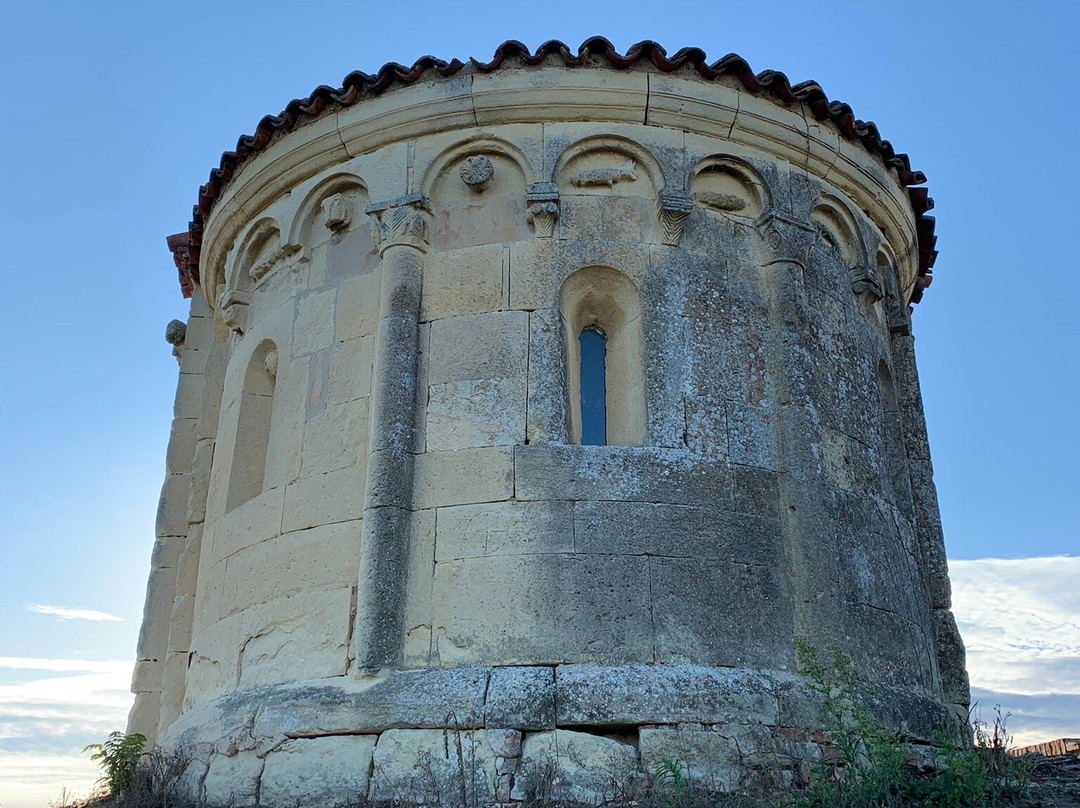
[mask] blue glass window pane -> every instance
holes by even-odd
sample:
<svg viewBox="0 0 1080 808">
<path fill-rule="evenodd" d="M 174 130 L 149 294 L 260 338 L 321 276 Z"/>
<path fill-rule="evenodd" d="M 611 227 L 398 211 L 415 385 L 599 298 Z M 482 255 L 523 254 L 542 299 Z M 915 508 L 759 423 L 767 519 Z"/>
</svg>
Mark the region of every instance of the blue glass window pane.
<svg viewBox="0 0 1080 808">
<path fill-rule="evenodd" d="M 605 378 L 606 336 L 602 331 L 590 328 L 582 331 L 579 337 L 580 353 L 580 404 L 582 431 L 581 438 L 581 445 L 606 445 L 606 382 Z"/>
</svg>

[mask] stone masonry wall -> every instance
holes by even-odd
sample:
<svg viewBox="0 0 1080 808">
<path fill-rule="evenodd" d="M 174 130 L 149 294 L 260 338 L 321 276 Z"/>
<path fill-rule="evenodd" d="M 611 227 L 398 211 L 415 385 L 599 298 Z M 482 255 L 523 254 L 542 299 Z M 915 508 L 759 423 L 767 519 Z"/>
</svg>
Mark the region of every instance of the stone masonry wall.
<svg viewBox="0 0 1080 808">
<path fill-rule="evenodd" d="M 828 126 L 723 84 L 581 68 L 572 78 L 556 70 L 488 76 L 466 92 L 504 106 L 486 122 L 431 123 L 463 89 L 453 80 L 399 90 L 289 134 L 244 170 L 207 225 L 203 275 L 179 351 L 181 374 L 135 682 L 131 729 L 193 753 L 190 787 L 213 803 L 277 805 L 417 793 L 441 780 L 504 803 L 551 779 L 550 762 L 573 798 L 597 800 L 612 781 L 634 783 L 668 758 L 681 761 L 693 777 L 731 791 L 767 770 L 789 783 L 819 751 L 821 718 L 798 672 L 794 638 L 841 647 L 877 691 L 882 720 L 925 742 L 968 702 L 962 646 L 949 610 L 949 592 L 905 296 L 912 276 L 912 217 L 896 219 L 895 182 L 878 159 L 844 144 Z M 578 446 L 571 323 L 574 305 L 609 333 L 609 429 L 622 445 Z M 547 76 L 567 118 L 587 98 L 595 104 L 582 120 L 529 120 L 542 110 L 521 103 L 522 76 Z M 635 123 L 625 110 L 681 97 L 714 104 L 708 121 L 670 108 L 663 126 Z M 369 122 L 394 119 L 401 128 L 391 140 Z M 833 168 L 815 174 L 820 151 L 828 145 Z M 621 779 L 601 776 L 600 759 L 609 760 Z M 797 162 L 787 146 L 802 141 L 806 157 Z M 643 79 L 656 97 L 635 95 Z M 431 114 L 406 121 L 417 104 Z"/>
</svg>

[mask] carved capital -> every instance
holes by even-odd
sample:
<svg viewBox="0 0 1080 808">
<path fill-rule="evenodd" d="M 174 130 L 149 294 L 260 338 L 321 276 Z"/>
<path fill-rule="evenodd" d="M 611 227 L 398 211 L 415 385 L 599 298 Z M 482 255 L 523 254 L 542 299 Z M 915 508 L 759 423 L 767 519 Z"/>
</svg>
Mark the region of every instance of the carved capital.
<svg viewBox="0 0 1080 808">
<path fill-rule="evenodd" d="M 381 256 L 391 246 L 407 246 L 426 253 L 429 243 L 429 225 L 428 221 L 430 205 L 426 197 L 418 193 L 408 195 L 395 200 L 370 205 L 364 210 L 370 217 L 372 237 Z"/>
<path fill-rule="evenodd" d="M 688 192 L 678 191 L 665 191 L 660 193 L 658 200 L 658 214 L 663 228 L 662 243 L 671 246 L 677 246 L 681 238 L 684 224 L 694 205 L 692 196 Z"/>
<path fill-rule="evenodd" d="M 549 182 L 529 184 L 527 191 L 527 221 L 533 225 L 536 238 L 553 238 L 554 228 L 559 215 L 559 195 L 557 185 Z"/>
<path fill-rule="evenodd" d="M 806 257 L 815 234 L 813 227 L 807 223 L 790 217 L 774 210 L 768 210 L 756 220 L 755 225 L 770 257 L 769 263 L 782 262 L 794 263 L 805 268 Z"/>
<path fill-rule="evenodd" d="M 229 329 L 242 335 L 246 327 L 247 312 L 251 297 L 247 293 L 232 289 L 226 289 L 220 295 L 218 301 L 219 310 L 223 321 Z"/>
</svg>

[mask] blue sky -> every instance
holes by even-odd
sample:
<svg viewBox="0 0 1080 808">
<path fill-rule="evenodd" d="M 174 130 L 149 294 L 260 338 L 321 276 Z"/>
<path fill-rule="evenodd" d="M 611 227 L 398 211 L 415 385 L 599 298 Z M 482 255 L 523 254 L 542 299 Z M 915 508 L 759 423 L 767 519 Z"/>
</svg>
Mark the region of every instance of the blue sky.
<svg viewBox="0 0 1080 808">
<path fill-rule="evenodd" d="M 1014 708 L 1013 729 L 1032 735 L 1080 730 L 1080 564 L 1074 508 L 1080 448 L 1075 420 L 1080 333 L 1076 305 L 1080 276 L 1070 244 L 1080 167 L 1072 152 L 1079 139 L 1077 13 L 1068 3 L 565 3 L 229 3 L 0 2 L 0 80 L 7 109 L 0 128 L 0 261 L 7 290 L 0 300 L 0 799 L 6 808 L 44 804 L 65 784 L 85 789 L 89 772 L 76 750 L 122 724 L 149 559 L 177 368 L 162 335 L 168 320 L 186 315 L 164 236 L 185 229 L 198 188 L 220 155 L 264 116 L 357 68 L 372 72 L 389 60 L 410 63 L 422 54 L 487 60 L 499 42 L 514 37 L 533 47 L 552 37 L 576 46 L 589 35 L 604 34 L 620 49 L 653 38 L 670 50 L 699 45 L 714 59 L 738 51 L 754 67 L 819 81 L 831 98 L 845 100 L 928 175 L 940 236 L 936 280 L 915 314 L 918 354 L 946 538 L 957 584 L 957 611 L 971 651 L 973 680 L 984 703 L 1000 700 Z"/>
</svg>

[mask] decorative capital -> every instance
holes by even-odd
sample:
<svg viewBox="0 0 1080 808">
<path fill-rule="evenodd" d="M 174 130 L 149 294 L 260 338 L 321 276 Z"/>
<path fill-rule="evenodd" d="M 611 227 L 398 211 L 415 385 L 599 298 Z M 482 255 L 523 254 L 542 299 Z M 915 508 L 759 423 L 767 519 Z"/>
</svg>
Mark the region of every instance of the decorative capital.
<svg viewBox="0 0 1080 808">
<path fill-rule="evenodd" d="M 223 322 L 233 331 L 242 335 L 246 326 L 247 311 L 250 301 L 250 295 L 235 289 L 225 289 L 218 298 L 218 306 Z"/>
<path fill-rule="evenodd" d="M 559 215 L 559 196 L 557 184 L 551 182 L 531 183 L 527 189 L 527 221 L 533 224 L 536 238 L 553 238 L 554 228 Z"/>
<path fill-rule="evenodd" d="M 390 246 L 408 246 L 425 253 L 429 244 L 429 227 L 428 220 L 430 205 L 426 197 L 418 193 L 404 196 L 394 200 L 368 205 L 364 211 L 370 216 L 372 237 L 381 256 Z"/>
<path fill-rule="evenodd" d="M 680 191 L 662 191 L 658 199 L 658 213 L 663 229 L 662 243 L 672 246 L 677 246 L 681 238 L 685 221 L 693 209 L 694 204 L 692 196 L 688 192 Z"/>
</svg>

